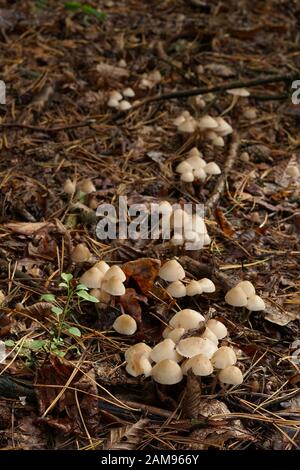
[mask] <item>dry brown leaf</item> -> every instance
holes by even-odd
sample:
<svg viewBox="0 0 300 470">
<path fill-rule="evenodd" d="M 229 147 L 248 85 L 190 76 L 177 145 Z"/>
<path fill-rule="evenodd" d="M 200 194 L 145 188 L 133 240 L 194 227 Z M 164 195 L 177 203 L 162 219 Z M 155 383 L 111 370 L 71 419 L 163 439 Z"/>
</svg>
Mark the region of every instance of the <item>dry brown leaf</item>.
<svg viewBox="0 0 300 470">
<path fill-rule="evenodd" d="M 293 321 L 297 319 L 300 319 L 300 314 L 299 309 L 295 308 L 295 311 L 291 311 L 292 307 L 291 306 L 290 311 L 284 310 L 281 306 L 281 308 L 275 304 L 265 300 L 266 308 L 264 311 L 265 315 L 265 319 L 272 323 L 274 323 L 281 326 L 284 326 Z"/>
<path fill-rule="evenodd" d="M 16 233 L 24 235 L 32 235 L 37 232 L 43 229 L 48 229 L 53 228 L 56 226 L 54 224 L 47 222 L 17 222 L 13 223 L 10 223 L 4 224 L 5 227 Z"/>
<path fill-rule="evenodd" d="M 149 258 L 142 258 L 137 260 L 128 262 L 123 265 L 122 268 L 128 278 L 132 278 L 138 285 L 141 291 L 146 294 L 151 290 L 155 281 L 157 277 L 160 266 L 160 260 Z"/>
<path fill-rule="evenodd" d="M 133 425 L 125 426 L 120 428 L 112 429 L 110 432 L 110 436 L 105 445 L 105 450 L 134 450 L 141 441 L 143 437 L 143 431 L 150 421 L 147 419 L 141 419 Z"/>
</svg>

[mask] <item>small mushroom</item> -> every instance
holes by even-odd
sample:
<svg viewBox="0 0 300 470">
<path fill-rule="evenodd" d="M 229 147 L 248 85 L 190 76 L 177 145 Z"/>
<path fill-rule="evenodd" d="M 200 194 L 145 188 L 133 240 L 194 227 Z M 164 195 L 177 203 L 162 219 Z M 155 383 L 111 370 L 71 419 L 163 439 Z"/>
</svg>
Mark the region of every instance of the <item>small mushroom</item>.
<svg viewBox="0 0 300 470">
<path fill-rule="evenodd" d="M 178 363 L 181 359 L 181 357 L 175 349 L 175 344 L 170 338 L 166 338 L 155 346 L 152 351 L 150 355 L 150 357 L 153 361 L 157 363 L 165 359 L 170 359 Z"/>
<path fill-rule="evenodd" d="M 253 295 L 255 294 L 255 289 L 253 285 L 250 281 L 242 281 L 238 283 L 236 287 L 240 287 L 245 293 L 248 298 Z"/>
<path fill-rule="evenodd" d="M 119 266 L 116 265 L 109 267 L 108 271 L 107 269 L 104 276 L 103 281 L 107 281 L 108 280 L 112 277 L 116 277 L 119 281 L 123 282 L 126 280 L 126 276 L 125 274 Z"/>
<path fill-rule="evenodd" d="M 107 293 L 114 296 L 121 296 L 125 294 L 126 290 L 124 285 L 117 276 L 114 276 L 109 278 L 109 279 L 104 281 L 104 277 L 103 280 L 102 285 L 102 289 Z M 99 269 L 98 272 L 100 273 Z"/>
<path fill-rule="evenodd" d="M 129 87 L 128 87 L 124 89 L 122 93 L 123 95 L 124 96 L 128 98 L 133 98 L 135 95 L 135 93 L 133 89 Z"/>
<path fill-rule="evenodd" d="M 94 296 L 97 299 L 101 302 L 107 304 L 109 303 L 110 299 L 110 295 L 101 289 L 97 288 L 94 288 L 90 290 L 90 295 Z"/>
<path fill-rule="evenodd" d="M 204 171 L 209 175 L 217 175 L 221 174 L 221 171 L 219 166 L 214 162 L 210 162 L 204 167 Z"/>
<path fill-rule="evenodd" d="M 187 360 L 182 367 L 183 374 L 187 374 L 188 370 L 191 369 L 196 376 L 207 376 L 213 373 L 213 367 L 210 360 L 205 356 L 201 354 L 199 354 Z"/>
<path fill-rule="evenodd" d="M 91 253 L 89 249 L 85 244 L 81 243 L 77 245 L 76 246 L 71 255 L 71 260 L 76 263 L 86 262 L 90 260 L 91 256 Z"/>
<path fill-rule="evenodd" d="M 76 183 L 71 180 L 72 179 L 67 179 L 64 184 L 63 189 L 66 194 L 73 195 L 75 193 L 76 189 Z"/>
<path fill-rule="evenodd" d="M 208 328 L 215 334 L 218 339 L 222 339 L 227 336 L 228 332 L 226 327 L 223 323 L 219 321 L 214 319 L 210 319 L 207 323 L 207 328 Z"/>
<path fill-rule="evenodd" d="M 199 295 L 203 293 L 203 290 L 201 284 L 200 285 L 199 281 L 193 280 L 187 285 L 186 290 L 186 295 L 188 296 L 192 296 Z"/>
<path fill-rule="evenodd" d="M 203 292 L 206 293 L 212 293 L 216 291 L 215 285 L 210 279 L 206 278 L 203 278 L 198 281 L 201 287 Z"/>
<path fill-rule="evenodd" d="M 228 291 L 225 297 L 225 301 L 230 305 L 236 307 L 243 307 L 247 305 L 247 297 L 243 289 L 239 287 L 234 287 Z"/>
<path fill-rule="evenodd" d="M 183 174 L 187 172 L 192 172 L 192 167 L 188 162 L 184 161 L 183 161 L 177 165 L 176 170 L 177 173 Z"/>
<path fill-rule="evenodd" d="M 175 314 L 171 319 L 169 323 L 171 327 L 176 328 L 183 328 L 186 330 L 198 328 L 200 323 L 201 322 L 205 321 L 205 318 L 198 312 L 192 309 L 183 309 Z"/>
<path fill-rule="evenodd" d="M 206 163 L 204 159 L 199 156 L 195 155 L 193 155 L 186 159 L 185 162 L 189 164 L 192 168 L 193 170 L 197 170 L 202 169 L 205 167 Z"/>
<path fill-rule="evenodd" d="M 129 110 L 132 106 L 127 100 L 123 100 L 119 102 L 119 110 L 124 111 Z"/>
<path fill-rule="evenodd" d="M 224 369 L 229 366 L 234 365 L 237 361 L 236 355 L 234 351 L 231 347 L 225 346 L 223 346 L 218 349 L 213 355 L 211 359 L 211 361 L 215 368 L 220 369 Z"/>
<path fill-rule="evenodd" d="M 218 127 L 218 124 L 215 119 L 208 115 L 204 115 L 198 122 L 198 126 L 199 128 L 204 130 L 209 129 L 214 129 Z"/>
<path fill-rule="evenodd" d="M 182 356 L 189 358 L 199 354 L 205 355 L 206 357 L 211 358 L 218 348 L 216 344 L 206 338 L 196 337 L 191 337 L 180 340 L 176 347 L 176 351 Z"/>
<path fill-rule="evenodd" d="M 152 369 L 151 375 L 154 380 L 159 383 L 165 385 L 173 385 L 178 383 L 183 379 L 183 374 L 180 366 L 174 361 L 169 359 L 166 359 L 156 364 Z"/>
<path fill-rule="evenodd" d="M 122 100 L 122 98 L 123 98 L 121 93 L 116 90 L 112 90 L 114 91 L 110 92 L 110 98 L 117 101 L 118 102 Z"/>
<path fill-rule="evenodd" d="M 180 298 L 186 296 L 186 288 L 184 284 L 180 281 L 173 281 L 166 289 L 166 290 L 171 297 L 176 298 Z"/>
<path fill-rule="evenodd" d="M 247 89 L 243 88 L 233 88 L 235 89 L 230 89 L 226 90 L 228 94 L 229 94 L 240 97 L 246 97 L 250 96 L 250 92 Z"/>
<path fill-rule="evenodd" d="M 183 182 L 189 183 L 194 181 L 194 173 L 191 171 L 187 171 L 189 172 L 182 173 L 180 177 L 180 180 Z"/>
<path fill-rule="evenodd" d="M 102 261 L 99 261 L 93 266 L 98 269 L 104 274 L 110 269 L 110 267 L 105 261 L 101 260 Z"/>
<path fill-rule="evenodd" d="M 168 338 L 172 340 L 175 344 L 178 343 L 178 342 L 185 332 L 185 329 L 183 328 L 177 328 L 173 329 L 169 327 L 166 327 L 163 332 L 162 336 L 164 337 L 162 338 Z"/>
<path fill-rule="evenodd" d="M 218 345 L 218 339 L 216 335 L 207 327 L 206 327 L 204 332 L 201 336 L 202 338 L 206 338 L 213 342 L 217 347 Z"/>
<path fill-rule="evenodd" d="M 207 175 L 204 169 L 202 168 L 198 169 L 197 169 L 193 171 L 195 181 L 196 180 L 204 181 L 206 179 Z"/>
<path fill-rule="evenodd" d="M 92 193 L 96 191 L 96 189 L 93 183 L 90 179 L 85 179 L 81 181 L 79 186 L 81 191 L 87 194 L 88 194 Z"/>
<path fill-rule="evenodd" d="M 103 277 L 103 273 L 100 272 L 97 268 L 93 267 L 92 267 L 83 274 L 80 278 L 80 283 L 83 284 L 89 288 L 100 288 L 102 283 Z"/>
<path fill-rule="evenodd" d="M 258 311 L 265 310 L 266 307 L 265 304 L 264 300 L 259 296 L 255 294 L 249 297 L 246 306 L 246 308 L 251 311 Z"/>
<path fill-rule="evenodd" d="M 152 348 L 145 343 L 141 342 L 135 344 L 127 349 L 125 353 L 125 361 L 130 362 L 135 356 L 139 357 L 144 356 L 148 358 L 149 360 L 152 349 Z"/>
<path fill-rule="evenodd" d="M 243 376 L 241 371 L 238 367 L 234 366 L 229 366 L 219 372 L 219 380 L 222 382 L 226 384 L 235 385 L 240 385 L 243 381 Z"/>
<path fill-rule="evenodd" d="M 182 133 L 193 133 L 196 129 L 196 121 L 192 118 L 188 118 L 190 119 L 186 119 L 183 123 L 178 126 L 178 131 Z"/>
<path fill-rule="evenodd" d="M 116 319 L 112 326 L 113 326 L 114 330 L 123 335 L 132 335 L 136 332 L 137 328 L 137 326 L 136 322 L 132 316 L 125 314 L 123 314 Z"/>
<path fill-rule="evenodd" d="M 221 117 L 214 118 L 218 124 L 218 126 L 215 130 L 216 133 L 222 137 L 223 137 L 233 132 L 232 126 L 225 121 L 222 117 Z"/>
<path fill-rule="evenodd" d="M 108 106 L 112 108 L 119 108 L 119 101 L 115 99 L 111 98 L 110 98 L 107 103 Z"/>
<path fill-rule="evenodd" d="M 165 263 L 160 269 L 158 274 L 160 278 L 168 282 L 172 282 L 176 281 L 181 280 L 185 277 L 185 272 L 182 266 L 175 260 L 170 260 Z"/>
</svg>

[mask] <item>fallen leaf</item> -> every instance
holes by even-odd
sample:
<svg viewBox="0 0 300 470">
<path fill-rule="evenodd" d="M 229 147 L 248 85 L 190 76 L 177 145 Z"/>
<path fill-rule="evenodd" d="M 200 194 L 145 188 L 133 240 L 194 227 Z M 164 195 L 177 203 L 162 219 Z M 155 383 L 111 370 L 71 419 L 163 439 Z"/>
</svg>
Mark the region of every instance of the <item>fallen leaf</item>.
<svg viewBox="0 0 300 470">
<path fill-rule="evenodd" d="M 133 425 L 126 426 L 119 428 L 112 429 L 110 432 L 110 436 L 105 444 L 104 449 L 107 450 L 134 450 L 141 441 L 143 437 L 143 431 L 149 423 L 149 419 L 141 419 Z"/>
<path fill-rule="evenodd" d="M 299 309 L 295 308 L 295 311 L 288 311 L 280 307 L 273 303 L 271 303 L 267 300 L 265 300 L 266 308 L 264 311 L 265 316 L 264 318 L 270 322 L 282 326 L 284 326 L 293 321 L 297 319 L 300 319 L 300 314 Z"/>
<path fill-rule="evenodd" d="M 126 262 L 122 267 L 122 268 L 128 279 L 132 278 L 137 284 L 141 291 L 147 295 L 151 290 L 156 279 L 157 278 L 160 266 L 160 260 L 149 258 L 142 258 L 137 260 Z"/>
<path fill-rule="evenodd" d="M 55 228 L 55 225 L 53 223 L 45 222 L 17 222 L 13 223 L 10 223 L 4 224 L 5 227 L 14 232 L 19 234 L 26 235 L 32 235 L 41 230 L 45 229 L 49 230 L 51 228 Z"/>
</svg>

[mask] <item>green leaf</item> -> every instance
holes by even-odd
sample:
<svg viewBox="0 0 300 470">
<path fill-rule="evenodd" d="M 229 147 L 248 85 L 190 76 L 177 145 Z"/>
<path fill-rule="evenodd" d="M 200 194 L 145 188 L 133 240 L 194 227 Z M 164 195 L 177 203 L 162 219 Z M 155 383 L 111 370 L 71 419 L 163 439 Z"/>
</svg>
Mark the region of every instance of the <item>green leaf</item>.
<svg viewBox="0 0 300 470">
<path fill-rule="evenodd" d="M 51 310 L 55 315 L 59 316 L 63 313 L 63 309 L 59 307 L 55 307 L 55 306 L 51 308 Z"/>
<path fill-rule="evenodd" d="M 77 337 L 81 337 L 81 331 L 76 327 L 70 327 L 70 329 L 69 327 L 67 331 L 70 333 L 68 334 L 70 334 Z"/>
<path fill-rule="evenodd" d="M 64 288 L 68 288 L 69 287 L 67 283 L 63 282 L 61 282 L 61 284 L 60 282 L 58 286 Z"/>
<path fill-rule="evenodd" d="M 81 298 L 90 302 L 97 303 L 100 301 L 95 297 L 91 295 L 87 292 L 83 290 L 79 290 L 81 291 L 76 292 L 77 296 Z"/>
<path fill-rule="evenodd" d="M 73 275 L 70 273 L 63 273 L 62 272 L 61 277 L 68 285 L 73 278 Z"/>
<path fill-rule="evenodd" d="M 86 285 L 82 284 L 78 284 L 76 288 L 77 291 L 81 290 L 85 290 L 87 291 L 89 289 Z"/>
<path fill-rule="evenodd" d="M 96 9 L 89 5 L 86 4 L 82 6 L 82 11 L 87 14 L 94 16 L 99 20 L 101 21 L 105 20 L 107 15 L 105 14 L 106 13 L 100 12 Z"/>
<path fill-rule="evenodd" d="M 81 3 L 77 2 L 65 2 L 64 4 L 64 8 L 68 9 L 69 10 L 75 11 L 81 9 L 82 6 Z"/>
<path fill-rule="evenodd" d="M 12 340 L 6 340 L 5 342 L 5 346 L 12 348 L 15 346 L 15 342 Z"/>
<path fill-rule="evenodd" d="M 29 341 L 27 345 L 26 343 L 26 347 L 33 351 L 37 351 L 43 349 L 46 343 L 46 341 L 44 340 L 31 340 L 33 341 Z"/>
<path fill-rule="evenodd" d="M 52 294 L 43 294 L 42 296 L 41 294 L 40 300 L 43 300 L 49 302 L 55 301 L 55 296 Z"/>
</svg>

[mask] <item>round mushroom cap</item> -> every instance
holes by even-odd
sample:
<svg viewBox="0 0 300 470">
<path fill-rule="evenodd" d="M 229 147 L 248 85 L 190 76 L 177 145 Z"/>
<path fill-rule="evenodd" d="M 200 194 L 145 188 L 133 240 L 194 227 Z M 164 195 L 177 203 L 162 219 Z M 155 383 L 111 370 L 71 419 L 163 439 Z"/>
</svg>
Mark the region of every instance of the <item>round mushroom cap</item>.
<svg viewBox="0 0 300 470">
<path fill-rule="evenodd" d="M 187 163 L 191 166 L 193 170 L 197 170 L 202 169 L 205 167 L 206 163 L 204 159 L 199 156 L 195 155 L 194 156 L 190 156 L 190 157 L 186 159 L 186 163 Z"/>
<path fill-rule="evenodd" d="M 188 171 L 183 173 L 182 173 L 180 177 L 180 180 L 187 183 L 195 181 L 194 180 L 194 173 L 192 171 Z"/>
<path fill-rule="evenodd" d="M 107 269 L 104 276 L 103 281 L 106 281 L 113 277 L 116 277 L 119 281 L 123 282 L 126 280 L 126 276 L 125 274 L 119 266 L 115 265 L 110 267 L 109 267 L 108 271 Z"/>
<path fill-rule="evenodd" d="M 169 323 L 171 327 L 176 328 L 183 328 L 187 330 L 192 329 L 198 328 L 200 323 L 201 322 L 205 321 L 205 318 L 198 312 L 192 309 L 183 309 L 175 314 L 171 319 Z"/>
<path fill-rule="evenodd" d="M 173 329 L 169 327 L 168 327 L 164 329 L 163 333 L 163 337 L 171 339 L 175 344 L 178 343 L 178 342 L 185 332 L 185 329 L 183 328 L 177 328 Z"/>
<path fill-rule="evenodd" d="M 104 274 L 110 269 L 110 267 L 105 261 L 101 260 L 102 261 L 99 261 L 93 266 L 98 269 Z"/>
<path fill-rule="evenodd" d="M 71 258 L 73 262 L 84 262 L 89 261 L 89 260 L 91 257 L 91 253 L 89 249 L 85 244 L 81 243 L 77 245 L 76 246 L 71 254 Z"/>
<path fill-rule="evenodd" d="M 226 303 L 235 307 L 243 307 L 247 305 L 247 297 L 244 291 L 244 290 L 239 287 L 236 286 L 228 291 L 226 295 L 225 294 L 225 299 Z"/>
<path fill-rule="evenodd" d="M 194 173 L 194 179 L 199 179 L 197 180 L 204 181 L 206 179 L 207 175 L 203 168 L 195 170 L 194 169 L 193 175 Z"/>
<path fill-rule="evenodd" d="M 219 166 L 214 162 L 210 162 L 205 166 L 204 171 L 209 175 L 217 175 L 221 174 L 221 170 Z"/>
<path fill-rule="evenodd" d="M 150 355 L 150 357 L 153 361 L 157 363 L 165 359 L 170 359 L 176 362 L 178 362 L 181 360 L 181 356 L 176 352 L 175 348 L 175 344 L 170 338 L 166 338 L 155 346 L 152 351 Z"/>
<path fill-rule="evenodd" d="M 203 293 L 203 290 L 201 284 L 200 285 L 199 281 L 193 280 L 187 285 L 186 290 L 186 295 L 189 296 L 193 296 L 198 295 Z"/>
<path fill-rule="evenodd" d="M 205 356 L 201 354 L 199 354 L 189 359 L 188 360 L 186 364 L 184 364 L 184 368 L 183 373 L 187 373 L 187 372 L 190 368 L 196 376 L 207 376 L 213 373 L 213 367 L 210 360 Z"/>
<path fill-rule="evenodd" d="M 108 106 L 112 108 L 118 108 L 119 106 L 119 101 L 113 98 L 110 98 L 107 103 Z"/>
<path fill-rule="evenodd" d="M 184 284 L 180 281 L 173 281 L 166 289 L 166 290 L 171 297 L 176 298 L 180 298 L 186 296 L 186 288 Z"/>
<path fill-rule="evenodd" d="M 219 369 L 223 369 L 229 366 L 233 365 L 237 362 L 237 358 L 235 353 L 233 349 L 232 348 L 227 346 L 223 346 L 218 349 L 213 355 L 211 361 L 215 368 Z"/>
<path fill-rule="evenodd" d="M 198 122 L 198 127 L 201 129 L 214 129 L 218 127 L 218 124 L 215 119 L 208 115 L 204 115 Z"/>
<path fill-rule="evenodd" d="M 206 328 L 204 332 L 201 336 L 202 338 L 206 338 L 208 339 L 218 346 L 218 339 L 216 335 L 207 327 Z"/>
<path fill-rule="evenodd" d="M 226 327 L 223 323 L 219 321 L 214 319 L 210 319 L 207 323 L 207 328 L 209 328 L 215 335 L 218 339 L 222 339 L 227 336 L 228 332 Z"/>
<path fill-rule="evenodd" d="M 72 179 L 67 179 L 64 184 L 63 188 L 65 193 L 70 195 L 74 194 L 74 193 L 76 189 L 76 183 L 72 181 L 70 180 Z"/>
<path fill-rule="evenodd" d="M 178 234 L 175 235 L 171 238 L 170 243 L 175 246 L 181 246 L 183 245 L 185 241 L 184 237 L 183 237 Z"/>
<path fill-rule="evenodd" d="M 146 344 L 142 342 L 135 344 L 127 349 L 124 356 L 125 356 L 125 360 L 128 362 L 132 361 L 133 357 L 137 356 L 138 357 L 144 356 L 149 359 L 152 348 L 150 347 Z"/>
<path fill-rule="evenodd" d="M 89 194 L 96 191 L 96 189 L 93 183 L 90 179 L 85 179 L 81 181 L 80 186 L 80 190 L 85 193 L 88 194 Z"/>
<path fill-rule="evenodd" d="M 124 111 L 129 110 L 132 106 L 127 100 L 123 100 L 119 102 L 119 110 Z"/>
<path fill-rule="evenodd" d="M 125 370 L 131 375 L 135 377 L 136 377 L 143 374 L 148 378 L 151 374 L 152 367 L 151 363 L 147 357 L 143 356 L 135 356 L 132 360 L 127 363 Z"/>
<path fill-rule="evenodd" d="M 264 300 L 259 296 L 255 294 L 248 298 L 248 301 L 246 306 L 248 310 L 253 311 L 260 311 L 265 309 L 266 308 Z"/>
<path fill-rule="evenodd" d="M 218 135 L 212 139 L 212 144 L 215 146 L 220 147 L 224 147 L 225 143 L 225 142 L 222 136 Z M 220 174 L 221 172 L 220 168 L 218 173 L 213 173 L 216 174 Z M 214 171 L 218 171 L 216 168 Z"/>
<path fill-rule="evenodd" d="M 185 272 L 182 266 L 175 260 L 170 260 L 165 263 L 160 269 L 158 274 L 160 278 L 161 278 L 166 281 L 171 282 L 182 280 L 185 276 Z"/>
<path fill-rule="evenodd" d="M 114 296 L 121 296 L 125 294 L 126 290 L 124 285 L 119 279 L 117 276 L 112 276 L 114 277 L 111 277 L 107 280 L 103 281 L 102 285 L 102 289 L 107 293 Z"/>
<path fill-rule="evenodd" d="M 232 126 L 228 123 L 221 117 L 214 118 L 218 124 L 218 126 L 215 130 L 215 132 L 219 135 L 223 137 L 233 132 Z"/>
<path fill-rule="evenodd" d="M 206 338 L 196 337 L 191 337 L 180 340 L 176 347 L 176 351 L 181 355 L 188 358 L 192 357 L 199 354 L 205 355 L 206 357 L 211 358 L 218 348 L 216 344 Z"/>
<path fill-rule="evenodd" d="M 173 208 L 169 201 L 164 200 L 166 201 L 161 201 L 159 204 L 159 212 L 162 214 L 166 214 L 168 215 L 172 214 L 173 210 Z"/>
<path fill-rule="evenodd" d="M 192 222 L 193 230 L 202 235 L 207 233 L 207 229 L 204 221 L 202 217 L 197 214 L 193 214 L 192 218 Z"/>
<path fill-rule="evenodd" d="M 176 118 L 173 120 L 173 124 L 177 127 L 185 122 L 186 118 L 182 113 L 181 115 L 180 115 Z"/>
<path fill-rule="evenodd" d="M 187 161 L 183 161 L 177 165 L 176 168 L 176 172 L 182 174 L 188 172 L 192 172 L 192 167 Z"/>
<path fill-rule="evenodd" d="M 122 99 L 123 98 L 121 93 L 116 90 L 114 90 L 110 92 L 110 98 L 117 101 L 121 101 Z"/>
<path fill-rule="evenodd" d="M 169 359 L 164 359 L 166 360 L 161 361 L 155 365 L 152 369 L 151 375 L 154 380 L 159 383 L 165 385 L 173 385 L 178 383 L 183 379 L 183 374 L 180 366 L 176 362 Z"/>
<path fill-rule="evenodd" d="M 128 87 L 124 89 L 122 93 L 123 93 L 123 96 L 130 98 L 134 97 L 135 95 L 135 93 L 133 89 L 129 87 Z"/>
<path fill-rule="evenodd" d="M 250 92 L 247 89 L 243 88 L 233 88 L 235 89 L 230 89 L 226 90 L 228 94 L 230 94 L 236 96 L 242 97 L 246 97 L 250 96 Z"/>
<path fill-rule="evenodd" d="M 197 147 L 193 147 L 188 153 L 189 157 L 203 157 L 203 154 L 199 151 Z"/>
<path fill-rule="evenodd" d="M 83 284 L 89 288 L 100 288 L 102 283 L 103 277 L 103 273 L 100 272 L 97 268 L 93 267 L 92 267 L 83 274 L 80 278 L 80 283 Z"/>
<path fill-rule="evenodd" d="M 187 119 L 182 123 L 178 126 L 178 131 L 182 132 L 183 133 L 192 133 L 195 131 L 196 127 L 196 121 L 192 118 L 188 118 L 190 119 Z"/>
<path fill-rule="evenodd" d="M 202 279 L 198 281 L 201 287 L 203 292 L 206 293 L 212 293 L 216 291 L 215 285 L 210 279 L 206 278 L 202 278 Z"/>
<path fill-rule="evenodd" d="M 253 295 L 255 294 L 255 289 L 253 285 L 250 281 L 242 281 L 238 283 L 236 287 L 240 287 L 245 293 L 248 298 Z"/>
<path fill-rule="evenodd" d="M 234 366 L 228 366 L 219 372 L 219 380 L 224 383 L 226 384 L 235 385 L 240 385 L 243 381 L 243 376 L 241 371 L 238 367 Z"/>
<path fill-rule="evenodd" d="M 136 322 L 133 317 L 129 316 L 131 315 L 124 314 L 117 318 L 113 324 L 113 327 L 115 331 L 116 331 L 120 334 L 127 335 L 132 335 L 136 332 L 137 328 L 137 326 Z"/>
</svg>

